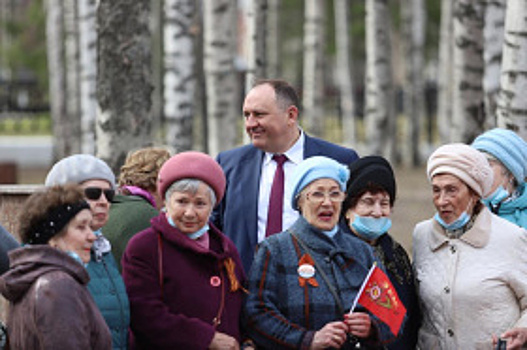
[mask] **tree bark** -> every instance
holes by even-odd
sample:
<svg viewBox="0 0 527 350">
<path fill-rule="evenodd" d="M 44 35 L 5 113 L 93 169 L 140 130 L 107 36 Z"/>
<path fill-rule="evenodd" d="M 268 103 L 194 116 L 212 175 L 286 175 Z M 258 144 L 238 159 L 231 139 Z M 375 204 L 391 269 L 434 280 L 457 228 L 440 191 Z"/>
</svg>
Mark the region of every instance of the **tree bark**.
<svg viewBox="0 0 527 350">
<path fill-rule="evenodd" d="M 438 84 L 438 101 L 437 126 L 440 144 L 450 143 L 451 139 L 452 110 L 454 63 L 454 56 L 453 51 L 454 47 L 453 30 L 453 12 L 454 0 L 442 0 L 441 4 L 441 17 L 440 32 L 439 53 L 438 74 L 437 78 Z"/>
<path fill-rule="evenodd" d="M 63 0 L 64 16 L 64 35 L 65 57 L 66 83 L 66 112 L 70 125 L 71 136 L 69 138 L 69 151 L 72 153 L 81 153 L 81 127 L 80 104 L 80 75 L 79 52 L 79 33 L 78 29 L 77 0 Z"/>
<path fill-rule="evenodd" d="M 484 131 L 485 120 L 483 100 L 483 86 L 482 88 L 484 66 L 483 57 L 483 9 L 479 0 L 456 0 L 454 10 L 454 65 L 452 127 L 452 142 L 458 142 L 471 143 L 473 139 Z"/>
<path fill-rule="evenodd" d="M 349 12 L 350 0 L 334 0 L 335 22 L 336 48 L 336 77 L 340 92 L 340 96 L 339 100 L 342 119 L 343 139 L 343 143 L 351 147 L 355 147 L 356 139 L 356 129 L 354 111 L 355 102 L 354 101 L 352 75 L 351 69 L 352 65 L 349 23 L 350 23 Z"/>
<path fill-rule="evenodd" d="M 234 57 L 236 50 L 236 43 L 237 37 L 235 28 L 236 22 L 236 13 L 237 5 L 236 0 L 203 0 L 204 16 L 204 71 L 206 90 L 208 138 L 208 153 L 214 156 L 221 151 L 229 149 L 236 145 L 238 137 L 237 127 L 240 113 L 239 108 L 239 91 L 234 68 Z"/>
<path fill-rule="evenodd" d="M 523 138 L 527 140 L 527 20 L 527 0 L 508 0 L 507 5 L 505 28 L 505 32 L 501 79 L 501 89 L 499 94 L 497 110 L 498 120 L 498 126 L 514 130 Z"/>
<path fill-rule="evenodd" d="M 267 76 L 271 78 L 278 78 L 281 74 L 281 60 L 280 37 L 280 8 L 281 0 L 267 0 L 268 4 L 266 30 L 267 28 L 267 39 L 266 43 L 267 61 Z"/>
<path fill-rule="evenodd" d="M 47 15 L 46 25 L 47 47 L 47 53 L 50 91 L 49 89 L 53 136 L 53 160 L 56 161 L 65 157 L 71 154 L 69 139 L 71 132 L 70 124 L 67 117 L 66 102 L 66 81 L 64 65 L 64 47 L 63 42 L 64 32 L 62 0 L 47 0 L 46 5 Z"/>
<path fill-rule="evenodd" d="M 424 93 L 424 75 L 423 77 L 424 63 L 425 21 L 426 14 L 424 0 L 405 0 L 401 8 L 402 10 L 402 19 L 403 31 L 405 75 L 404 92 L 404 114 L 407 120 L 407 134 L 405 152 L 405 163 L 414 166 L 421 164 L 420 153 L 422 149 L 421 142 L 421 130 L 425 112 L 424 107 L 425 94 Z"/>
<path fill-rule="evenodd" d="M 256 80 L 266 76 L 266 44 L 267 4 L 267 0 L 250 0 L 248 5 L 247 18 L 247 30 L 245 34 L 246 47 L 247 51 L 247 69 L 245 79 L 245 91 L 247 92 L 253 85 Z"/>
<path fill-rule="evenodd" d="M 304 56 L 303 79 L 303 112 L 304 126 L 308 132 L 316 136 L 322 136 L 323 132 L 324 112 L 324 51 L 325 23 L 325 7 L 324 0 L 305 0 L 305 7 L 304 38 Z"/>
<path fill-rule="evenodd" d="M 193 149 L 193 120 L 195 112 L 195 104 L 194 100 L 196 80 L 194 67 L 195 63 L 194 45 L 195 39 L 195 4 L 194 0 L 165 0 L 164 45 L 164 64 L 165 68 L 164 83 L 164 106 L 166 137 L 166 143 L 174 148 L 176 152 Z"/>
<path fill-rule="evenodd" d="M 390 18 L 387 0 L 366 0 L 366 51 L 367 55 L 366 68 L 366 84 L 365 134 L 368 141 L 370 154 L 382 155 L 391 160 L 395 161 L 395 122 L 391 52 L 390 29 Z"/>
<path fill-rule="evenodd" d="M 97 31 L 96 27 L 97 23 L 96 0 L 78 0 L 79 39 L 80 55 L 79 59 L 80 63 L 80 107 L 81 129 L 81 149 L 82 153 L 95 154 L 95 124 L 97 113 L 97 96 L 96 92 L 97 80 Z"/>
<path fill-rule="evenodd" d="M 504 38 L 504 32 L 506 0 L 485 0 L 484 39 L 484 56 L 485 70 L 483 83 L 486 119 L 485 129 L 489 129 L 497 125 L 496 118 L 496 108 L 497 98 L 500 86 L 500 82 L 502 55 Z"/>
<path fill-rule="evenodd" d="M 149 145 L 152 143 L 150 114 L 152 86 L 151 75 L 151 41 L 149 26 L 150 0 L 142 0 L 129 1 L 123 0 L 100 0 L 98 11 L 98 67 L 97 88 L 99 107 L 96 129 L 97 135 L 97 155 L 107 162 L 114 172 L 118 173 L 120 166 L 124 163 L 127 153 L 131 150 Z"/>
</svg>

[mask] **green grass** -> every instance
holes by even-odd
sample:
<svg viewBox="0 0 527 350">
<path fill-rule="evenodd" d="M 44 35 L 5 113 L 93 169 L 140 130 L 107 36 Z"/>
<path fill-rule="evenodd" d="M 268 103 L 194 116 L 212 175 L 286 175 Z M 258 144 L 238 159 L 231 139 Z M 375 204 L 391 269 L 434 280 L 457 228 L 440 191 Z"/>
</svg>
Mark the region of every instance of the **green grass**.
<svg viewBox="0 0 527 350">
<path fill-rule="evenodd" d="M 41 114 L 36 114 L 30 117 L 16 118 L 10 118 L 0 119 L 0 135 L 8 136 L 17 135 L 51 135 L 51 122 L 50 117 L 48 113 L 43 113 Z"/>
</svg>

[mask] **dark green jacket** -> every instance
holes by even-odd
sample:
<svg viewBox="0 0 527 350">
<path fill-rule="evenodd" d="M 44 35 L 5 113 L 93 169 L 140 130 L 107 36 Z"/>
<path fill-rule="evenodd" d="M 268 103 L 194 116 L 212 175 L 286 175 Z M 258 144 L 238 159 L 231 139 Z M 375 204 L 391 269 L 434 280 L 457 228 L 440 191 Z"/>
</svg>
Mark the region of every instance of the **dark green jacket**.
<svg viewBox="0 0 527 350">
<path fill-rule="evenodd" d="M 133 235 L 150 227 L 150 220 L 160 213 L 148 201 L 139 196 L 133 195 L 116 195 L 110 209 L 109 219 L 104 228 L 104 235 L 110 241 L 112 248 L 112 252 L 121 272 L 121 257 L 125 250 L 127 244 Z"/>
</svg>

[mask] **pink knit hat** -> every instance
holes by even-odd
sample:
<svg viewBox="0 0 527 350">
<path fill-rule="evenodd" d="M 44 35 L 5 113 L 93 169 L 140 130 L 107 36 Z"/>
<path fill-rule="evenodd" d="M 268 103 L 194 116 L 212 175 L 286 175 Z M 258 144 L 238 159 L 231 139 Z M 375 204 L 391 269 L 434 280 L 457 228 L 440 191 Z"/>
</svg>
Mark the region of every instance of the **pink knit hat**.
<svg viewBox="0 0 527 350">
<path fill-rule="evenodd" d="M 217 200 L 216 204 L 222 200 L 224 194 L 226 183 L 226 179 L 223 171 L 219 164 L 211 157 L 205 153 L 194 151 L 189 151 L 176 154 L 164 163 L 159 172 L 157 182 L 158 192 L 163 199 L 167 190 L 174 182 L 183 179 L 196 179 L 204 182 L 211 187 L 215 194 Z"/>
<path fill-rule="evenodd" d="M 427 167 L 427 175 L 430 182 L 436 174 L 450 174 L 456 176 L 477 193 L 480 197 L 485 198 L 490 192 L 493 182 L 493 172 L 487 160 L 484 155 L 468 145 L 459 143 L 442 145 L 429 157 Z"/>
</svg>

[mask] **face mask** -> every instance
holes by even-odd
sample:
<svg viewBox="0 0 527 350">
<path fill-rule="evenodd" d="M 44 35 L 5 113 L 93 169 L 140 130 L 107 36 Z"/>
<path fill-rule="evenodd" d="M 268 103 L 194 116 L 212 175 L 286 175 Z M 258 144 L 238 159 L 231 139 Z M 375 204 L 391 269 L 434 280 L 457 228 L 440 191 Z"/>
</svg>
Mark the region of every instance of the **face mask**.
<svg viewBox="0 0 527 350">
<path fill-rule="evenodd" d="M 468 204 L 466 209 L 462 212 L 458 218 L 452 222 L 453 223 L 448 224 L 438 215 L 440 214 L 436 212 L 434 219 L 443 227 L 447 230 L 449 231 L 453 231 L 461 228 L 465 226 L 469 221 L 471 217 L 467 212 L 467 209 L 471 206 L 472 200 L 471 198 L 471 200 Z"/>
<path fill-rule="evenodd" d="M 508 191 L 503 188 L 504 187 L 500 185 L 494 192 L 487 197 L 483 199 L 482 200 L 482 201 L 487 207 L 494 206 L 498 205 L 500 203 L 509 196 L 509 195 Z"/>
<path fill-rule="evenodd" d="M 391 219 L 387 217 L 373 218 L 375 217 L 366 217 L 355 215 L 352 223 L 351 224 L 352 227 L 359 235 L 368 240 L 374 240 L 378 238 L 385 233 L 391 228 L 392 224 Z"/>
<path fill-rule="evenodd" d="M 209 226 L 207 222 L 204 226 L 195 232 L 191 234 L 186 235 L 191 239 L 195 240 L 199 238 L 208 231 L 210 227 Z M 173 220 L 170 216 L 167 215 L 167 220 L 170 225 L 175 228 L 177 228 Z"/>
<path fill-rule="evenodd" d="M 78 254 L 72 251 L 66 251 L 65 253 L 67 254 L 82 265 L 86 268 L 88 264 L 85 264 L 82 260 Z"/>
</svg>

